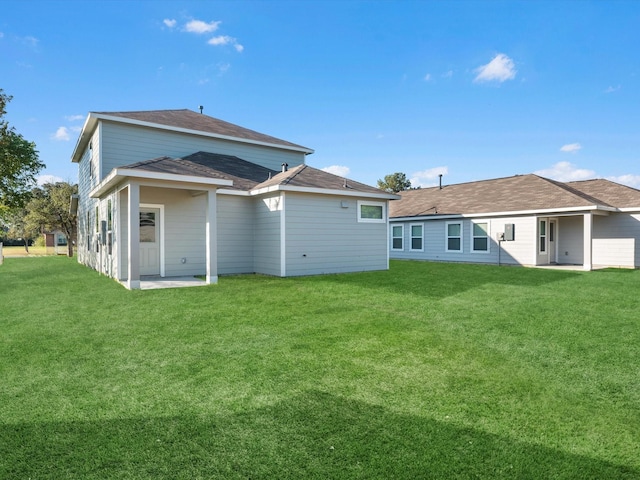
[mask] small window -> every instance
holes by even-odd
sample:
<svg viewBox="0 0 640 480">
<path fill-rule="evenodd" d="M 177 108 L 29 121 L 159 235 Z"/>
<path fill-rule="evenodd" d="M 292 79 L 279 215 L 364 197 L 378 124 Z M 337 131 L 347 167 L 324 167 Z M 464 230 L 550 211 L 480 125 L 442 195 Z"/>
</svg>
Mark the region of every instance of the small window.
<svg viewBox="0 0 640 480">
<path fill-rule="evenodd" d="M 372 202 L 358 201 L 358 222 L 381 223 L 386 223 L 386 203 L 382 202 Z"/>
<path fill-rule="evenodd" d="M 423 224 L 413 224 L 410 226 L 411 238 L 411 244 L 410 251 L 423 251 Z"/>
<path fill-rule="evenodd" d="M 477 222 L 479 223 L 472 222 L 472 242 L 471 246 L 473 252 L 489 252 L 489 239 L 488 222 Z"/>
<path fill-rule="evenodd" d="M 140 212 L 140 242 L 147 243 L 156 243 L 156 217 L 155 212 Z"/>
<path fill-rule="evenodd" d="M 546 230 L 547 221 L 545 220 L 540 220 L 539 227 L 539 252 L 542 253 L 546 253 L 547 237 L 547 228 Z"/>
<path fill-rule="evenodd" d="M 462 222 L 446 222 L 446 252 L 462 252 Z"/>
<path fill-rule="evenodd" d="M 404 241 L 404 225 L 392 225 L 392 250 L 404 250 L 403 239 Z"/>
<path fill-rule="evenodd" d="M 112 202 L 110 198 L 107 203 L 107 230 L 110 231 L 112 230 Z"/>
</svg>

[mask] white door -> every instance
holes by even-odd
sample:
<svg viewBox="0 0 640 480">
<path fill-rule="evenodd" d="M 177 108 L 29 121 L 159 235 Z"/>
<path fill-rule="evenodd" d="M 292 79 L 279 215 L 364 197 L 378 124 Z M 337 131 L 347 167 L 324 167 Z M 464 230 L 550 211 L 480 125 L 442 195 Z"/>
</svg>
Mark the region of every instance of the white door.
<svg viewBox="0 0 640 480">
<path fill-rule="evenodd" d="M 160 209 L 154 208 L 140 208 L 140 275 L 160 275 Z"/>
<path fill-rule="evenodd" d="M 548 241 L 549 259 L 549 263 L 557 263 L 556 237 L 557 235 L 557 224 L 556 220 L 550 220 L 549 223 Z"/>
</svg>

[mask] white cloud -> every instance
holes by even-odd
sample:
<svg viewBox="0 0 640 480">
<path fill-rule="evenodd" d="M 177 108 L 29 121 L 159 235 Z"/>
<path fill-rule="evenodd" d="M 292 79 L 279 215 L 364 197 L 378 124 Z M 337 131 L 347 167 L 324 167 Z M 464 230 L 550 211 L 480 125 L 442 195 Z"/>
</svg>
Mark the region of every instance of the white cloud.
<svg viewBox="0 0 640 480">
<path fill-rule="evenodd" d="M 513 60 L 506 55 L 499 52 L 488 64 L 479 67 L 473 71 L 478 72 L 474 82 L 487 82 L 492 81 L 505 82 L 503 81 L 514 79 L 517 72 Z"/>
<path fill-rule="evenodd" d="M 70 139 L 70 135 L 68 130 L 67 127 L 61 126 L 56 131 L 51 137 L 53 140 L 62 141 L 69 141 Z"/>
<path fill-rule="evenodd" d="M 610 86 L 603 92 L 606 93 L 612 93 L 617 91 L 621 89 L 621 85 L 616 85 L 618 86 Z"/>
<path fill-rule="evenodd" d="M 211 38 L 207 43 L 211 45 L 217 46 L 226 45 L 233 45 L 237 52 L 243 52 L 244 47 L 238 43 L 236 39 L 232 37 L 225 35 L 221 35 L 216 37 Z"/>
<path fill-rule="evenodd" d="M 582 147 L 579 143 L 573 143 L 571 144 L 567 144 L 563 145 L 560 149 L 560 151 L 568 153 L 575 153 L 583 148 Z"/>
<path fill-rule="evenodd" d="M 427 73 L 424 77 L 424 81 L 430 81 L 432 77 L 430 73 Z"/>
<path fill-rule="evenodd" d="M 82 120 L 86 117 L 83 115 L 71 115 L 63 117 L 68 121 L 73 122 Z"/>
<path fill-rule="evenodd" d="M 595 178 L 596 174 L 595 171 L 586 169 L 581 169 L 569 162 L 563 161 L 555 164 L 549 168 L 535 171 L 534 174 L 553 179 L 562 182 L 583 180 Z"/>
<path fill-rule="evenodd" d="M 346 166 L 334 165 L 331 166 L 322 168 L 321 169 L 321 170 L 335 175 L 343 177 L 347 177 L 350 173 L 350 168 Z"/>
<path fill-rule="evenodd" d="M 444 175 L 448 174 L 448 167 L 445 166 L 441 166 L 413 173 L 410 179 L 411 186 L 415 188 L 419 187 L 423 188 L 435 186 L 439 184 L 439 176 L 440 174 Z"/>
<path fill-rule="evenodd" d="M 626 174 L 626 175 L 607 177 L 607 179 L 612 181 L 632 187 L 640 189 L 640 175 L 630 174 Z"/>
<path fill-rule="evenodd" d="M 41 186 L 45 184 L 50 183 L 64 182 L 65 180 L 60 177 L 53 175 L 43 174 L 45 175 L 39 175 L 37 178 L 37 183 L 40 187 Z"/>
<path fill-rule="evenodd" d="M 191 20 L 185 24 L 185 29 L 187 32 L 199 34 L 210 33 L 216 31 L 220 25 L 221 21 L 212 21 L 208 23 L 200 20 Z"/>
<path fill-rule="evenodd" d="M 173 28 L 176 26 L 177 22 L 175 19 L 164 19 L 163 21 L 164 25 L 168 27 L 169 28 Z"/>
</svg>

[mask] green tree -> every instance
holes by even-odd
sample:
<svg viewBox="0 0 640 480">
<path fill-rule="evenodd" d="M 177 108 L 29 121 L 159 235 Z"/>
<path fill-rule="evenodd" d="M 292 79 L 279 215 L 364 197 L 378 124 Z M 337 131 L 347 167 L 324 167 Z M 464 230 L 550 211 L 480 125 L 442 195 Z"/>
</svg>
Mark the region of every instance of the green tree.
<svg viewBox="0 0 640 480">
<path fill-rule="evenodd" d="M 70 200 L 72 195 L 77 194 L 78 190 L 77 185 L 72 185 L 66 182 L 59 182 L 55 183 L 47 183 L 40 188 L 34 189 L 31 199 L 26 207 L 25 230 L 31 232 L 35 230 L 41 232 L 60 230 L 67 238 L 68 256 L 73 256 L 73 245 L 76 240 L 77 232 L 77 215 L 70 213 Z"/>
<path fill-rule="evenodd" d="M 379 179 L 377 182 L 378 188 L 379 188 L 388 192 L 395 193 L 411 189 L 411 182 L 407 179 L 406 174 L 400 172 L 396 172 L 385 176 L 384 179 Z"/>
<path fill-rule="evenodd" d="M 6 111 L 6 106 L 13 98 L 0 89 L 0 211 L 15 208 L 23 207 L 29 200 L 32 188 L 36 186 L 36 176 L 45 165 L 39 159 L 35 144 L 26 140 L 12 128 L 4 118 Z"/>
</svg>

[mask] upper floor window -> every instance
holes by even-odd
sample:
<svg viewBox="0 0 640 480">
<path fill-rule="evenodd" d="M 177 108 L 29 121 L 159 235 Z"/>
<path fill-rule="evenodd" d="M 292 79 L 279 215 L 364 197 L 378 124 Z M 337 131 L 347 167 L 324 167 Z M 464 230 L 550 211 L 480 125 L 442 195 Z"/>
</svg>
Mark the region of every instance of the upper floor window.
<svg viewBox="0 0 640 480">
<path fill-rule="evenodd" d="M 415 251 L 423 251 L 424 247 L 423 246 L 423 224 L 413 224 L 410 226 L 411 238 L 410 250 Z"/>
<path fill-rule="evenodd" d="M 382 202 L 378 202 L 358 201 L 357 205 L 358 213 L 358 222 L 381 223 L 386 223 L 386 203 Z"/>
<path fill-rule="evenodd" d="M 404 225 L 392 225 L 392 250 L 404 250 L 403 239 L 404 241 Z"/>
<path fill-rule="evenodd" d="M 473 252 L 489 252 L 489 237 L 488 222 L 472 222 L 472 233 L 471 248 Z"/>
<path fill-rule="evenodd" d="M 446 222 L 446 243 L 445 247 L 447 252 L 462 252 L 462 245 L 463 237 L 462 222 Z"/>
</svg>

